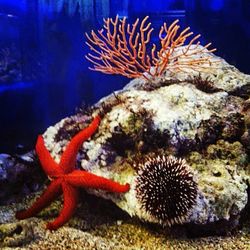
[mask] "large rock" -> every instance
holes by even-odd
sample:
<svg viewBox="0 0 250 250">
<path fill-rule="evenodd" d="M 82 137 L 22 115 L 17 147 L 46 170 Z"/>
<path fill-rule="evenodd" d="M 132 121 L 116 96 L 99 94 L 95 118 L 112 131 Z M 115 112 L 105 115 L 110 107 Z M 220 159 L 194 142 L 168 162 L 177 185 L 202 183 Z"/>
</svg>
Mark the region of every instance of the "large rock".
<svg viewBox="0 0 250 250">
<path fill-rule="evenodd" d="M 249 150 L 250 106 L 249 102 L 250 84 L 250 76 L 242 73 L 222 59 L 214 56 L 217 62 L 215 67 L 208 67 L 200 73 L 192 70 L 188 71 L 166 72 L 161 79 L 152 79 L 152 83 L 141 79 L 134 79 L 122 90 L 102 99 L 90 110 L 84 110 L 73 116 L 62 120 L 54 126 L 48 128 L 44 135 L 45 143 L 55 160 L 59 162 L 60 156 L 71 137 L 87 125 L 95 114 L 101 113 L 102 119 L 98 132 L 89 140 L 83 143 L 78 159 L 78 168 L 124 183 L 129 183 L 131 187 L 130 191 L 120 196 L 95 190 L 88 191 L 111 200 L 132 216 L 136 216 L 146 221 L 169 225 L 181 223 L 200 225 L 210 225 L 214 223 L 222 227 L 229 226 L 233 228 L 237 226 L 241 213 L 247 204 L 248 198 L 247 190 L 249 186 Z M 153 165 L 151 171 L 159 171 L 146 178 L 149 164 Z M 138 187 L 142 179 L 151 183 Z M 170 171 L 165 173 L 166 165 Z"/>
</svg>

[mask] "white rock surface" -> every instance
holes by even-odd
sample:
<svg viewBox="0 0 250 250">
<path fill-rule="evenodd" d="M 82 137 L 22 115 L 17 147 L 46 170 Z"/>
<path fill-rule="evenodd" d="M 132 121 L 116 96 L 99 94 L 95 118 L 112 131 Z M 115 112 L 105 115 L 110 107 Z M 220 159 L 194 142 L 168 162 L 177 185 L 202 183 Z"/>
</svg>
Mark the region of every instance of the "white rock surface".
<svg viewBox="0 0 250 250">
<path fill-rule="evenodd" d="M 127 136 L 135 136 L 135 132 L 129 130 L 132 116 L 143 111 L 150 115 L 152 124 L 151 130 L 166 136 L 166 145 L 160 150 L 167 154 L 172 153 L 187 159 L 195 174 L 198 185 L 197 203 L 192 210 L 186 222 L 193 222 L 197 224 L 204 224 L 217 221 L 222 219 L 229 220 L 233 215 L 237 217 L 247 204 L 247 190 L 249 177 L 246 173 L 246 167 L 250 163 L 244 158 L 245 162 L 241 166 L 236 158 L 227 161 L 219 156 L 215 159 L 207 157 L 207 148 L 210 144 L 215 146 L 219 139 L 233 143 L 240 140 L 240 136 L 235 137 L 228 132 L 240 129 L 239 125 L 243 116 L 241 112 L 245 100 L 237 95 L 237 89 L 250 85 L 250 76 L 242 73 L 218 57 L 213 58 L 218 61 L 216 68 L 209 68 L 198 75 L 204 80 L 209 79 L 218 90 L 213 93 L 207 93 L 197 88 L 190 80 L 197 76 L 197 72 L 191 70 L 187 72 L 166 72 L 162 78 L 148 84 L 142 79 L 136 79 L 130 82 L 123 90 L 116 92 L 117 99 L 112 94 L 102 99 L 96 104 L 94 113 L 98 113 L 102 104 L 111 105 L 110 111 L 106 112 L 102 120 L 97 133 L 90 139 L 85 142 L 79 155 L 79 166 L 83 169 L 102 176 L 124 183 L 129 183 L 131 187 L 130 191 L 120 196 L 94 190 L 88 190 L 97 195 L 110 199 L 132 216 L 137 216 L 143 220 L 157 223 L 157 220 L 146 213 L 136 198 L 135 181 L 138 172 L 130 162 L 139 152 L 130 148 L 125 151 L 123 155 L 119 153 L 110 141 L 119 127 Z M 64 140 L 54 141 L 59 129 L 64 128 L 66 122 L 73 120 L 77 123 L 83 120 L 79 113 L 78 115 L 64 119 L 52 127 L 48 128 L 44 135 L 46 145 L 54 158 L 59 161 L 60 155 L 68 141 Z M 201 168 L 195 163 L 190 156 L 196 150 L 202 158 Z M 221 177 L 215 175 L 212 169 L 217 169 Z M 173 81 L 172 85 L 164 83 L 169 80 Z M 147 85 L 151 85 L 152 90 L 147 90 Z M 123 144 L 125 140 L 120 140 L 118 144 Z M 147 154 L 151 151 L 147 150 L 141 154 Z M 205 147 L 202 150 L 198 142 Z M 143 116 L 138 120 L 143 123 Z M 243 146 L 241 151 L 246 153 Z M 146 148 L 150 148 L 149 142 Z M 139 141 L 134 142 L 138 145 Z M 135 128 L 140 129 L 140 126 Z"/>
</svg>

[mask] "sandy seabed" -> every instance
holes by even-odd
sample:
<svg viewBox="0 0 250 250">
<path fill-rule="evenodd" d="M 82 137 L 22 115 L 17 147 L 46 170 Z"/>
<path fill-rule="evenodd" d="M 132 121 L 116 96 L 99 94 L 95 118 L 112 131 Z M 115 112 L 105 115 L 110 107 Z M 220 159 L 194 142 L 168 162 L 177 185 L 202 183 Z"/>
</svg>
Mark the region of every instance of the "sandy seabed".
<svg viewBox="0 0 250 250">
<path fill-rule="evenodd" d="M 187 232 L 185 227 L 181 226 L 170 228 L 162 228 L 161 226 L 144 223 L 134 218 L 130 218 L 127 214 L 119 209 L 111 202 L 89 195 L 84 194 L 82 198 L 85 202 L 80 204 L 74 217 L 64 226 L 55 231 L 51 232 L 45 229 L 47 221 L 53 219 L 57 214 L 61 206 L 60 200 L 55 202 L 36 217 L 21 221 L 14 220 L 14 212 L 25 204 L 31 202 L 32 197 L 25 199 L 22 203 L 0 207 L 1 222 L 0 229 L 0 249 L 45 250 L 49 249 L 53 250 L 66 249 L 87 249 L 85 250 L 100 249 L 161 249 L 186 249 L 190 250 L 195 249 L 230 249 L 245 250 L 250 249 L 250 218 L 246 218 L 242 227 L 230 233 L 226 236 L 212 236 L 192 238 L 187 237 Z"/>
</svg>

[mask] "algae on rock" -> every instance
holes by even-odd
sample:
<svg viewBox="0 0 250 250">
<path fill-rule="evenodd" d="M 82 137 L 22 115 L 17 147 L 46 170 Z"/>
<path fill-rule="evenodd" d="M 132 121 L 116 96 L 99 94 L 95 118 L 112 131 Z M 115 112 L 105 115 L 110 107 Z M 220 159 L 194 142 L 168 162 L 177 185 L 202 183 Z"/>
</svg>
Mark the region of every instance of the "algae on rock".
<svg viewBox="0 0 250 250">
<path fill-rule="evenodd" d="M 247 189 L 249 185 L 249 146 L 248 106 L 246 102 L 246 97 L 249 93 L 250 84 L 250 76 L 242 73 L 222 59 L 214 56 L 214 60 L 220 60 L 217 67 L 198 74 L 194 71 L 184 72 L 179 71 L 174 73 L 166 71 L 162 77 L 149 83 L 142 79 L 134 79 L 123 89 L 100 100 L 93 108 L 93 114 L 102 112 L 103 118 L 98 131 L 91 140 L 84 142 L 79 157 L 79 166 L 83 169 L 105 177 L 113 179 L 122 183 L 128 182 L 131 186 L 130 191 L 122 196 L 113 195 L 102 192 L 88 190 L 95 194 L 110 199 L 131 215 L 153 222 L 158 222 L 149 217 L 142 208 L 136 197 L 136 187 L 135 183 L 138 172 L 138 162 L 145 157 L 152 155 L 172 155 L 186 159 L 193 170 L 198 186 L 198 192 L 197 201 L 186 222 L 202 225 L 219 221 L 232 221 L 236 226 L 241 213 L 247 203 Z M 44 135 L 46 145 L 54 158 L 58 161 L 60 157 L 60 153 L 68 140 L 55 141 L 58 131 L 67 131 L 68 124 L 77 123 L 90 119 L 91 114 L 83 112 L 71 117 L 66 118 L 47 130 Z"/>
</svg>

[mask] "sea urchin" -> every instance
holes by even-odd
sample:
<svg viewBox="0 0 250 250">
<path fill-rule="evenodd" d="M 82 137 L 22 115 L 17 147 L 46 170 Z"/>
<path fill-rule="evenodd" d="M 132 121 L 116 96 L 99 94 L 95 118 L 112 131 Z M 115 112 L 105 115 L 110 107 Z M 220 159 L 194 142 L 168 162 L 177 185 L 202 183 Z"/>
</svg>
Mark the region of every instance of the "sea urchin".
<svg viewBox="0 0 250 250">
<path fill-rule="evenodd" d="M 145 159 L 144 163 L 140 163 L 138 174 L 136 181 L 136 196 L 143 210 L 152 217 L 153 221 L 161 222 L 161 224 L 170 226 L 174 224 L 183 223 L 196 201 L 197 193 L 197 183 L 194 181 L 193 174 L 190 170 L 185 160 L 170 156 L 165 157 L 164 155 Z"/>
</svg>

